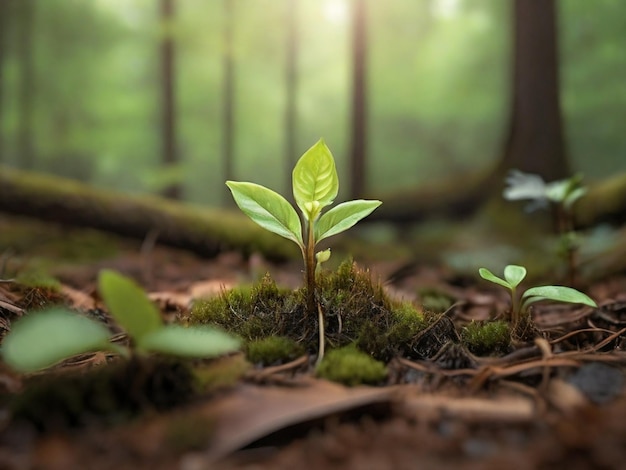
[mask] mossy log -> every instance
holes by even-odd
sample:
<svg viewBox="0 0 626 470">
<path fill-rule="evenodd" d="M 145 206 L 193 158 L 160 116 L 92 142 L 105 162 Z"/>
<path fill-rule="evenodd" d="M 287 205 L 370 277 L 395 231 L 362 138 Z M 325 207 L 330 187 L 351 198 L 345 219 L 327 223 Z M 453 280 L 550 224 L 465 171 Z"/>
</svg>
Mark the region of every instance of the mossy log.
<svg viewBox="0 0 626 470">
<path fill-rule="evenodd" d="M 252 222 L 244 215 L 235 211 L 206 208 L 180 203 L 154 196 L 136 195 L 100 189 L 72 180 L 47 175 L 0 167 L 0 211 L 73 226 L 93 228 L 143 240 L 150 234 L 155 234 L 158 242 L 192 251 L 202 256 L 212 257 L 227 249 L 235 249 L 247 254 L 258 252 L 271 259 L 280 260 L 297 256 L 297 248 L 280 237 L 264 230 Z"/>
<path fill-rule="evenodd" d="M 582 228 L 592 226 L 599 223 L 610 223 L 616 225 L 620 225 L 626 223 L 626 173 L 622 173 L 591 185 L 587 194 L 576 203 L 575 210 L 575 215 L 576 225 Z"/>
<path fill-rule="evenodd" d="M 364 223 L 378 221 L 405 224 L 417 223 L 434 218 L 460 219 L 469 218 L 494 200 L 502 200 L 502 193 L 505 178 L 489 171 L 476 173 L 441 181 L 434 185 L 413 189 L 396 191 L 387 195 L 375 195 L 385 203 L 364 220 Z M 626 173 L 590 184 L 588 193 L 575 204 L 575 214 L 576 226 L 582 228 L 605 222 L 620 226 L 626 222 Z"/>
<path fill-rule="evenodd" d="M 458 177 L 421 187 L 395 191 L 387 194 L 375 194 L 376 198 L 382 200 L 383 204 L 363 221 L 367 222 L 383 221 L 401 224 L 411 224 L 420 222 L 427 219 L 446 217 L 454 219 L 460 219 L 471 216 L 493 193 L 487 181 L 492 181 L 488 173 L 477 173 Z"/>
</svg>

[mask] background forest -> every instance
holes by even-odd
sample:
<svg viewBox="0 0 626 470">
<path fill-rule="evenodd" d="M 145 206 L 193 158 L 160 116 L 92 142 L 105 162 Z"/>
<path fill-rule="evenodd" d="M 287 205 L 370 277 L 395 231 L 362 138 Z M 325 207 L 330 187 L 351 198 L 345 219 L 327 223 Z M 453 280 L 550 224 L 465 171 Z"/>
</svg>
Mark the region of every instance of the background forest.
<svg viewBox="0 0 626 470">
<path fill-rule="evenodd" d="M 292 163 L 321 136 L 325 139 L 338 161 L 340 178 L 349 173 L 355 64 L 355 19 L 362 8 L 361 33 L 366 38 L 361 65 L 368 106 L 363 116 L 367 140 L 365 194 L 415 187 L 491 165 L 501 155 L 508 127 L 511 83 L 513 2 L 500 0 L 89 0 L 0 0 L 0 164 L 71 177 L 105 187 L 142 192 L 160 192 L 176 186 L 182 199 L 216 205 L 228 202 L 224 179 L 252 180 L 286 193 Z M 573 170 L 583 171 L 588 182 L 626 170 L 626 145 L 621 128 L 626 108 L 626 55 L 622 52 L 626 23 L 621 0 L 559 0 L 557 8 L 561 102 L 567 152 Z"/>
</svg>

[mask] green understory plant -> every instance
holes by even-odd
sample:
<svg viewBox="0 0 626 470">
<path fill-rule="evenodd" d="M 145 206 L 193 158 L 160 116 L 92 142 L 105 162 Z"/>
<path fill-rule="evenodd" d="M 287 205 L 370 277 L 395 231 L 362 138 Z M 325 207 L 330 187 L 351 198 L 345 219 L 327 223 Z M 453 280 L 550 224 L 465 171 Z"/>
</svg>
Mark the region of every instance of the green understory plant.
<svg viewBox="0 0 626 470">
<path fill-rule="evenodd" d="M 597 308 L 597 304 L 589 297 L 585 294 L 575 289 L 567 287 L 550 285 L 546 286 L 540 286 L 527 289 L 520 296 L 516 289 L 526 276 L 527 272 L 526 267 L 515 265 L 507 265 L 504 270 L 504 280 L 485 268 L 480 268 L 479 273 L 482 278 L 495 284 L 502 286 L 509 290 L 511 297 L 511 304 L 510 319 L 514 329 L 521 321 L 530 322 L 530 317 L 529 308 L 532 304 L 540 301 L 549 300 L 569 303 L 582 304 Z"/>
<path fill-rule="evenodd" d="M 538 208 L 547 208 L 552 205 L 555 215 L 557 231 L 559 235 L 559 255 L 565 260 L 570 284 L 575 285 L 577 280 L 578 254 L 580 247 L 580 238 L 574 227 L 573 205 L 586 194 L 587 188 L 582 184 L 583 178 L 581 174 L 577 174 L 569 178 L 547 183 L 538 175 L 526 173 L 514 169 L 507 178 L 508 185 L 505 189 L 503 195 L 506 200 L 532 200 L 526 210 L 531 211 Z"/>
<path fill-rule="evenodd" d="M 95 351 L 112 351 L 126 357 L 155 353 L 184 358 L 210 358 L 238 350 L 239 340 L 217 329 L 201 326 L 186 327 L 181 325 L 165 325 L 158 310 L 145 293 L 134 281 L 113 271 L 105 270 L 99 274 L 98 286 L 100 294 L 112 316 L 127 333 L 131 340 L 130 348 L 110 342 L 111 334 L 104 324 L 73 312 L 63 307 L 57 307 L 29 314 L 15 323 L 11 331 L 4 339 L 2 345 L 2 356 L 5 362 L 15 370 L 26 373 L 46 368 L 75 355 Z"/>
<path fill-rule="evenodd" d="M 294 199 L 302 215 L 302 222 L 293 206 L 281 195 L 263 186 L 254 183 L 229 181 L 226 182 L 239 208 L 258 225 L 296 243 L 300 249 L 305 267 L 306 303 L 306 314 L 313 316 L 317 311 L 319 323 L 319 345 L 318 362 L 324 355 L 324 326 L 322 309 L 316 298 L 316 267 L 330 257 L 330 250 L 325 250 L 316 254 L 315 249 L 317 244 L 324 239 L 349 229 L 379 206 L 382 201 L 361 199 L 341 203 L 324 213 L 322 211 L 333 203 L 339 188 L 338 177 L 333 156 L 324 141 L 320 140 L 304 153 L 295 165 L 292 175 L 292 183 Z"/>
</svg>

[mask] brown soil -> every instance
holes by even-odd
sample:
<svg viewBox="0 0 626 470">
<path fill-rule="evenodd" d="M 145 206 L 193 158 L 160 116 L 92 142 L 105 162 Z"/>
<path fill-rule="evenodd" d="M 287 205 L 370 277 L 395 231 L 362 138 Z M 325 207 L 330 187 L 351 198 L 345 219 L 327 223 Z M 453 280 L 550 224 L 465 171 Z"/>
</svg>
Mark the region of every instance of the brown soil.
<svg viewBox="0 0 626 470">
<path fill-rule="evenodd" d="M 167 411 L 148 409 L 137 418 L 115 425 L 96 421 L 78 426 L 52 425 L 43 430 L 12 419 L 7 409 L 8 397 L 21 393 L 25 379 L 3 366 L 0 370 L 0 469 L 82 469 L 266 469 L 321 468 L 329 469 L 528 468 L 624 468 L 626 460 L 626 399 L 624 374 L 626 327 L 626 278 L 616 274 L 584 289 L 601 305 L 599 309 L 543 305 L 534 312 L 534 319 L 544 338 L 496 358 L 475 357 L 455 363 L 465 352 L 448 346 L 427 360 L 393 359 L 386 385 L 348 388 L 312 377 L 313 358 L 304 357 L 283 366 L 250 370 L 237 381 Z M 185 315 L 193 298 L 217 294 L 221 289 L 252 280 L 268 270 L 281 285 L 294 287 L 300 284 L 301 268 L 297 262 L 275 266 L 255 256 L 248 260 L 235 253 L 225 253 L 213 260 L 199 259 L 185 252 L 116 239 L 117 256 L 55 265 L 51 270 L 61 282 L 60 301 L 86 313 L 101 308 L 94 286 L 99 268 L 114 268 L 137 279 L 158 303 L 166 320 L 175 321 Z M 434 265 L 415 264 L 398 277 L 403 261 L 369 264 L 376 276 L 390 280 L 386 287 L 392 295 L 417 300 L 417 287 L 428 286 L 453 298 L 458 304 L 447 314 L 458 330 L 472 319 L 483 320 L 506 310 L 506 297 L 477 280 L 462 279 Z M 6 279 L 0 283 L 0 329 L 6 334 L 15 318 L 50 301 L 50 291 Z M 65 229 L 46 227 L 46 244 L 35 236 L 14 251 L 5 250 L 2 277 L 23 270 L 56 251 L 51 241 L 57 229 L 63 238 L 69 236 Z M 56 371 L 85 372 L 112 359 L 100 352 L 76 358 L 57 367 Z M 238 357 L 221 359 L 226 365 Z"/>
</svg>

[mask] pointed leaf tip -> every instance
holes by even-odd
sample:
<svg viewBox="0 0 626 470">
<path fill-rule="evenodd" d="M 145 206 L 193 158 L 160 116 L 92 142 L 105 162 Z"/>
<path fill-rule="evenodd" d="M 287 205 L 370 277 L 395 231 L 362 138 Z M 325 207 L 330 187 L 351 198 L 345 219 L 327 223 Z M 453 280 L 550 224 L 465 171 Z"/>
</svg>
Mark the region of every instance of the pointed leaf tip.
<svg viewBox="0 0 626 470">
<path fill-rule="evenodd" d="M 162 320 L 159 311 L 143 290 L 135 281 L 112 270 L 102 270 L 99 275 L 98 282 L 98 290 L 110 313 L 120 325 L 133 339 L 138 340 L 147 333 L 159 329 L 162 325 Z"/>
<path fill-rule="evenodd" d="M 296 202 L 303 214 L 308 215 L 306 204 L 317 201 L 321 208 L 329 206 L 334 200 L 337 195 L 339 186 L 337 173 L 334 159 L 330 150 L 322 139 L 321 139 L 304 153 L 295 165 L 292 175 L 293 194 Z"/>
</svg>

